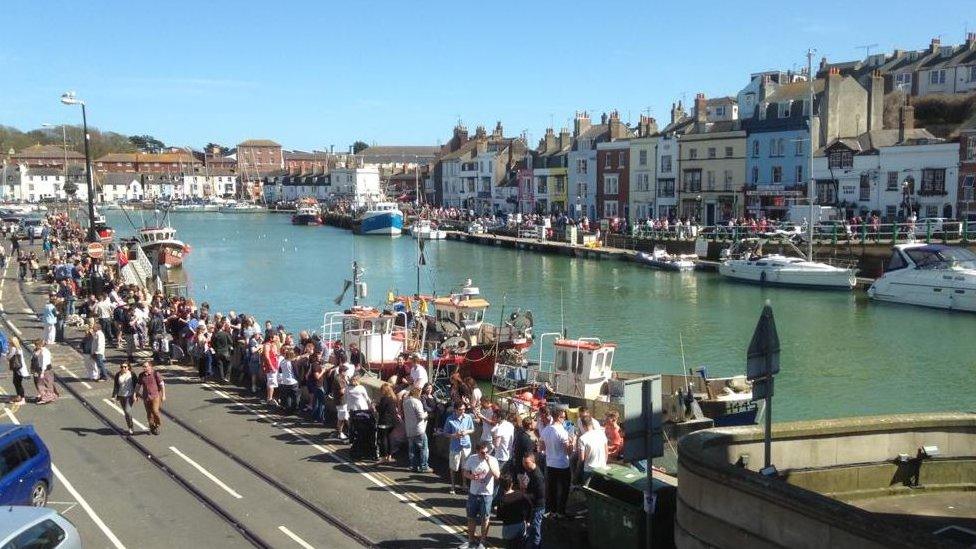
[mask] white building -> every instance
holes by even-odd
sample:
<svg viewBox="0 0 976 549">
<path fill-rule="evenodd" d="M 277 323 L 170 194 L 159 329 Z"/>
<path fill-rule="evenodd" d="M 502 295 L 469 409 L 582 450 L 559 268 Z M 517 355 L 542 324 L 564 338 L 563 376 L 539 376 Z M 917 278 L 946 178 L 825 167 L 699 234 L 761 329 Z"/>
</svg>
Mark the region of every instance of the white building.
<svg viewBox="0 0 976 549">
<path fill-rule="evenodd" d="M 586 215 L 591 219 L 597 219 L 601 216 L 596 212 L 597 172 L 597 143 L 607 140 L 609 127 L 606 121 L 606 114 L 601 124 L 597 125 L 592 125 L 587 112 L 576 112 L 574 120 L 573 145 L 568 154 L 568 195 L 572 197 L 580 197 L 583 208 L 582 215 Z"/>
<path fill-rule="evenodd" d="M 360 167 L 358 168 L 337 168 L 330 173 L 331 179 L 331 194 L 338 198 L 351 201 L 354 207 L 363 207 L 370 203 L 376 202 L 385 199 L 381 188 L 379 170 L 374 167 Z"/>
<path fill-rule="evenodd" d="M 46 167 L 42 168 L 31 168 L 26 165 L 5 165 L 1 169 L 3 185 L 0 191 L 3 201 L 24 202 L 38 202 L 44 200 L 65 200 L 68 194 L 64 192 L 65 176 L 63 169 Z M 87 200 L 87 185 L 84 175 L 83 166 L 73 166 L 69 168 L 68 179 L 76 185 L 75 198 Z"/>
<path fill-rule="evenodd" d="M 675 133 L 661 134 L 657 141 L 656 151 L 656 176 L 654 206 L 657 218 L 668 218 L 677 215 L 677 180 L 679 172 L 679 144 Z"/>
<path fill-rule="evenodd" d="M 629 201 L 630 222 L 656 217 L 655 194 L 657 177 L 656 170 L 657 165 L 656 154 L 660 137 L 657 133 L 656 121 L 652 118 L 642 115 L 638 127 L 638 137 L 630 140 Z"/>
<path fill-rule="evenodd" d="M 890 129 L 867 132 L 855 138 L 837 140 L 815 155 L 813 165 L 813 175 L 817 184 L 817 201 L 821 204 L 836 204 L 844 207 L 849 215 L 863 215 L 878 212 L 886 223 L 904 217 L 906 210 L 906 190 L 910 207 L 922 219 L 930 217 L 955 217 L 958 189 L 959 146 L 934 137 L 926 129 Z"/>
</svg>

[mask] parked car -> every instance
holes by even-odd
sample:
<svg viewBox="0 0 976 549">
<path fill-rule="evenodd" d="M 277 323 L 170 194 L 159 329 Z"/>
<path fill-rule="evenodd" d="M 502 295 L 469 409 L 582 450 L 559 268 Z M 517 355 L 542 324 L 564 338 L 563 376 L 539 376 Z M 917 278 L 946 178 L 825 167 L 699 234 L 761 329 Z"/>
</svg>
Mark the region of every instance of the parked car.
<svg viewBox="0 0 976 549">
<path fill-rule="evenodd" d="M 25 506 L 10 506 L 0 508 L 0 548 L 7 549 L 35 548 L 82 549 L 82 544 L 78 531 L 68 520 L 52 509 Z"/>
<path fill-rule="evenodd" d="M 838 238 L 849 238 L 853 233 L 850 225 L 844 221 L 840 220 L 831 220 L 829 221 L 822 221 L 814 227 L 816 238 L 825 238 L 830 237 L 836 234 Z"/>
<path fill-rule="evenodd" d="M 39 507 L 45 505 L 53 485 L 53 477 L 50 452 L 31 425 L 2 424 L 0 428 L 0 505 L 30 505 Z"/>
<path fill-rule="evenodd" d="M 35 218 L 26 218 L 21 221 L 21 230 L 23 231 L 24 235 L 29 237 L 32 233 L 35 238 L 41 237 L 43 232 L 43 220 Z"/>
<path fill-rule="evenodd" d="M 938 217 L 931 217 L 933 218 L 917 219 L 915 227 L 915 233 L 916 237 L 924 237 L 929 235 L 942 237 L 944 235 L 949 238 L 956 238 L 961 236 L 962 230 L 962 223 L 958 221 L 946 218 Z"/>
</svg>

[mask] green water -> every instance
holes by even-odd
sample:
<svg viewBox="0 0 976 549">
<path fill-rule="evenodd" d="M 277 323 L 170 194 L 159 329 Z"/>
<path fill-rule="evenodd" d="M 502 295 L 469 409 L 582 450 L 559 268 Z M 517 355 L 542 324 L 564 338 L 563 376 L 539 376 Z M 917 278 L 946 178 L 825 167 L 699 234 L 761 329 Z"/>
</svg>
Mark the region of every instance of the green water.
<svg viewBox="0 0 976 549">
<path fill-rule="evenodd" d="M 566 329 L 571 336 L 589 336 L 619 343 L 615 369 L 646 372 L 680 372 L 682 363 L 678 338 L 682 337 L 687 367 L 705 365 L 714 376 L 744 373 L 746 348 L 764 301 L 772 301 L 782 345 L 782 373 L 777 377 L 774 417 L 776 421 L 904 412 L 976 410 L 976 316 L 871 302 L 862 294 L 762 288 L 728 282 L 711 273 L 667 273 L 616 260 L 586 260 L 443 240 L 427 246 L 428 266 L 422 277 L 422 291 L 443 293 L 470 277 L 492 303 L 488 319 L 497 322 L 503 302 L 507 313 L 515 307 L 533 310 L 537 334 Z M 192 295 L 218 311 L 237 310 L 282 323 L 291 330 L 321 327 L 323 313 L 331 309 L 354 256 L 365 268 L 370 304 L 381 304 L 389 290 L 415 292 L 416 242 L 410 237 L 357 236 L 333 227 L 293 227 L 287 215 L 263 214 L 173 213 L 170 218 L 180 237 L 193 247 L 186 263 Z M 109 212 L 110 221 L 123 235 L 133 231 L 117 212 Z"/>
</svg>

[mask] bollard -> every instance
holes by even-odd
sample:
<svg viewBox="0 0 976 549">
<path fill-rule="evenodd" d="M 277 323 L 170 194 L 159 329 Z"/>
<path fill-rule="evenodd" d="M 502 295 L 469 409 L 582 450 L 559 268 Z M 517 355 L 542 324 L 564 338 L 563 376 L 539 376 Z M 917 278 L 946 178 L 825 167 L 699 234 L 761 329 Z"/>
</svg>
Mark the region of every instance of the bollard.
<svg viewBox="0 0 976 549">
<path fill-rule="evenodd" d="M 866 243 L 868 230 L 867 223 L 862 223 L 860 229 L 861 227 L 861 242 L 862 246 Z"/>
<path fill-rule="evenodd" d="M 927 244 L 931 243 L 931 221 L 930 219 L 926 219 L 926 239 L 925 239 Z"/>
</svg>

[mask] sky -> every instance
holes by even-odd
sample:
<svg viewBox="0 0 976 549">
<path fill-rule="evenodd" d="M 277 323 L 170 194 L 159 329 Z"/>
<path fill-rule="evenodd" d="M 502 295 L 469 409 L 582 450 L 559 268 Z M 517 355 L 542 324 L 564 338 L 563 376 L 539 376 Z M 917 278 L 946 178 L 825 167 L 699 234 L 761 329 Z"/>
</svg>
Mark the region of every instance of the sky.
<svg viewBox="0 0 976 549">
<path fill-rule="evenodd" d="M 874 44 L 872 52 L 927 48 L 932 37 L 941 36 L 943 44 L 961 44 L 967 28 L 976 30 L 976 1 L 927 0 L 921 10 L 917 1 L 822 1 L 816 3 L 700 0 L 694 2 L 600 1 L 443 2 L 278 0 L 196 1 L 170 0 L 162 4 L 101 0 L 63 2 L 53 1 L 4 2 L 5 25 L 0 37 L 0 123 L 26 130 L 48 123 L 79 123 L 81 114 L 57 101 L 62 92 L 73 89 L 86 102 L 90 125 L 127 134 L 150 134 L 173 146 L 201 147 L 211 141 L 231 146 L 247 138 L 272 138 L 288 149 L 346 149 L 356 140 L 385 145 L 436 144 L 446 142 L 459 119 L 473 132 L 479 124 L 491 128 L 500 120 L 507 135 L 527 134 L 533 146 L 548 126 L 571 127 L 575 110 L 587 110 L 593 118 L 616 108 L 626 122 L 648 113 L 666 124 L 672 102 L 683 98 L 688 105 L 699 91 L 709 97 L 734 94 L 748 83 L 749 73 L 772 69 L 798 69 L 805 66 L 808 47 L 833 61 L 864 58 L 864 45 Z"/>
</svg>

